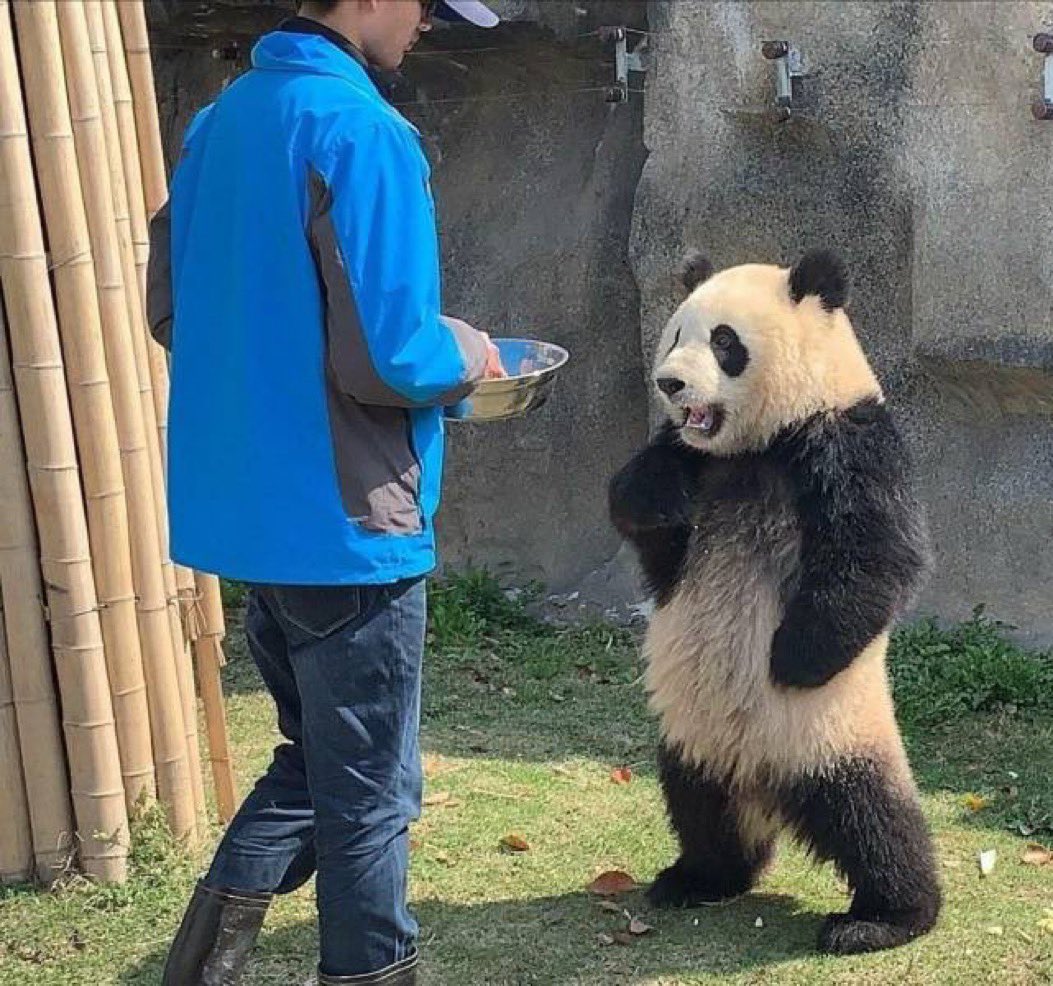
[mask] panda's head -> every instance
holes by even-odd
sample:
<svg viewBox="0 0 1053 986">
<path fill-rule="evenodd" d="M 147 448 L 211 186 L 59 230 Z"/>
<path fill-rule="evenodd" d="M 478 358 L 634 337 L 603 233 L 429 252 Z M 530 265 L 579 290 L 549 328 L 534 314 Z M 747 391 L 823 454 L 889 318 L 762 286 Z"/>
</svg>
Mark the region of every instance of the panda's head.
<svg viewBox="0 0 1053 986">
<path fill-rule="evenodd" d="M 680 274 L 688 295 L 666 326 L 658 350 L 654 379 L 660 400 L 685 443 L 714 454 L 727 455 L 763 448 L 778 432 L 819 412 L 847 408 L 866 398 L 882 399 L 881 390 L 843 309 L 848 294 L 847 277 L 841 262 L 831 253 L 819 251 L 807 254 L 791 269 L 754 263 L 715 272 L 699 254 L 690 254 Z"/>
</svg>

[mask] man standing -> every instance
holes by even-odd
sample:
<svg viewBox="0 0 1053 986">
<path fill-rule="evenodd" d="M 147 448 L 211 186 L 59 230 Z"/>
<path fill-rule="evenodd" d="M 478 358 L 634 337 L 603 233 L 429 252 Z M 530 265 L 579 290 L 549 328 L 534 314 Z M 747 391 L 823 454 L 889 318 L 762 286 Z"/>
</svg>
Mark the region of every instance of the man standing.
<svg viewBox="0 0 1053 986">
<path fill-rule="evenodd" d="M 321 983 L 415 983 L 417 925 L 407 908 L 408 826 L 419 815 L 422 781 L 418 743 L 421 667 L 425 630 L 425 576 L 436 566 L 433 521 L 440 497 L 444 407 L 462 400 L 483 377 L 503 375 L 496 349 L 485 335 L 441 313 L 439 261 L 428 167 L 415 129 L 382 98 L 371 72 L 395 70 L 436 15 L 494 27 L 498 18 L 477 0 L 306 0 L 299 15 L 258 41 L 251 70 L 196 116 L 188 129 L 167 205 L 153 222 L 149 301 L 151 331 L 171 352 L 169 492 L 173 558 L 181 564 L 251 584 L 245 627 L 252 655 L 276 704 L 283 744 L 230 825 L 184 916 L 164 970 L 166 986 L 236 983 L 273 895 L 292 892 L 317 872 Z"/>
</svg>

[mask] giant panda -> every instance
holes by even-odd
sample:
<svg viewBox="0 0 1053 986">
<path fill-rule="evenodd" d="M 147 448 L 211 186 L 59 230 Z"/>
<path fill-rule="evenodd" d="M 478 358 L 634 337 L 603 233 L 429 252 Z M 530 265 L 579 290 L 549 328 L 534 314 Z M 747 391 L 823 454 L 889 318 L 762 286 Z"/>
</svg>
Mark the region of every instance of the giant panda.
<svg viewBox="0 0 1053 986">
<path fill-rule="evenodd" d="M 647 698 L 660 723 L 659 777 L 681 854 L 648 888 L 655 906 L 692 906 L 731 899 L 751 889 L 770 861 L 777 833 L 787 828 L 821 860 L 833 860 L 854 893 L 848 911 L 825 918 L 818 948 L 838 955 L 901 946 L 935 926 L 942 902 L 933 848 L 896 721 L 885 667 L 890 627 L 915 597 L 931 567 L 926 522 L 911 492 L 910 464 L 878 383 L 844 310 L 849 285 L 843 262 L 829 251 L 812 251 L 791 268 L 751 263 L 716 272 L 696 253 L 687 258 L 682 279 L 687 296 L 669 321 L 659 345 L 654 382 L 666 422 L 654 439 L 610 481 L 610 514 L 615 527 L 635 548 L 655 603 L 645 641 Z"/>
</svg>

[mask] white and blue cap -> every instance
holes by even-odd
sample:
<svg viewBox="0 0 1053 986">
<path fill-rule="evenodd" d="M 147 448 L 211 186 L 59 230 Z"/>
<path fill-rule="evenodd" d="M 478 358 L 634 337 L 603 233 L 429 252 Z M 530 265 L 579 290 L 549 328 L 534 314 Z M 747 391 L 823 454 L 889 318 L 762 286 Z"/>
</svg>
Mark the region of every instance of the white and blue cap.
<svg viewBox="0 0 1053 986">
<path fill-rule="evenodd" d="M 482 28 L 491 28 L 497 26 L 500 22 L 498 15 L 485 4 L 477 0 L 438 0 L 435 6 L 434 16 L 447 21 L 458 22 L 467 22 Z"/>
</svg>

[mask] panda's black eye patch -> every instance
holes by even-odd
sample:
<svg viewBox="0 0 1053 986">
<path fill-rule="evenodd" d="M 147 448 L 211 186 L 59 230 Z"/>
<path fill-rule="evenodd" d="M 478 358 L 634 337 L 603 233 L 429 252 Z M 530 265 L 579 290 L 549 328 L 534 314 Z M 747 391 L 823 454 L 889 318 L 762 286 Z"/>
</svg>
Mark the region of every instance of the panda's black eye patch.
<svg viewBox="0 0 1053 986">
<path fill-rule="evenodd" d="M 737 377 L 743 373 L 749 362 L 749 352 L 734 329 L 727 325 L 722 324 L 715 327 L 711 334 L 710 343 L 716 357 L 718 364 L 724 373 L 731 377 Z"/>
</svg>

